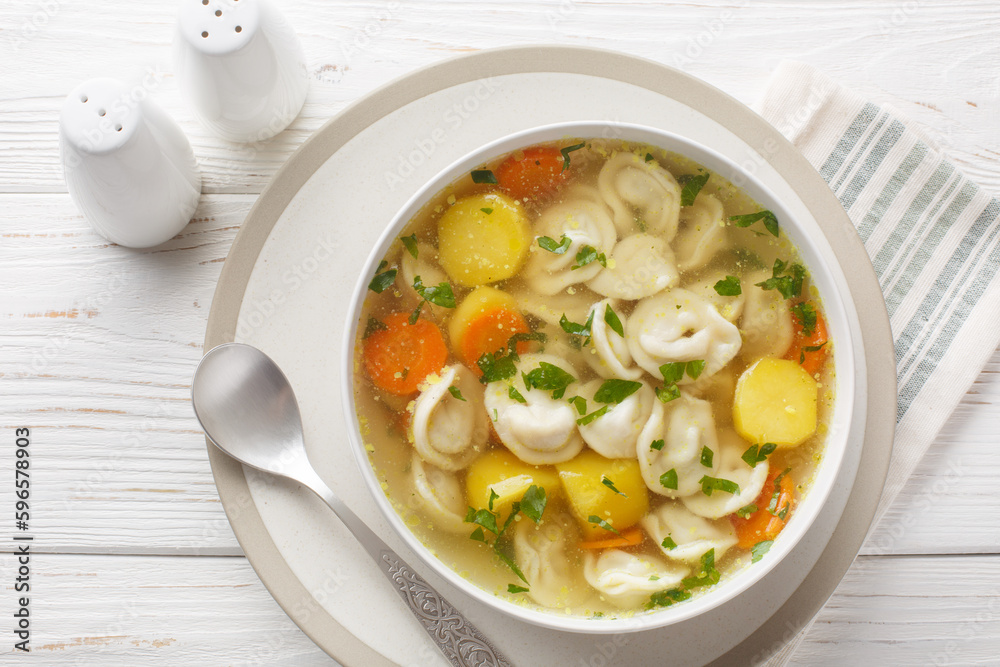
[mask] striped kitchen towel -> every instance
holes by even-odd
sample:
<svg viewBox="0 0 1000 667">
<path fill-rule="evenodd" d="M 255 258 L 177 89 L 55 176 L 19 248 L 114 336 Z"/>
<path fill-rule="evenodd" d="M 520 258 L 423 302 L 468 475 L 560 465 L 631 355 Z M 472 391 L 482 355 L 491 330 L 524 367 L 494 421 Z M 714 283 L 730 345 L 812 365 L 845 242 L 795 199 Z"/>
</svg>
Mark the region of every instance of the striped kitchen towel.
<svg viewBox="0 0 1000 667">
<path fill-rule="evenodd" d="M 798 148 L 826 180 L 852 219 L 874 265 L 888 308 L 895 347 L 898 386 L 897 429 L 887 481 L 876 516 L 876 522 L 898 494 L 919 461 L 1000 342 L 1000 201 L 974 184 L 923 139 L 924 132 L 891 111 L 866 100 L 804 63 L 784 62 L 777 68 L 755 109 Z M 778 665 L 788 659 L 798 642 L 794 641 L 774 659 Z"/>
</svg>

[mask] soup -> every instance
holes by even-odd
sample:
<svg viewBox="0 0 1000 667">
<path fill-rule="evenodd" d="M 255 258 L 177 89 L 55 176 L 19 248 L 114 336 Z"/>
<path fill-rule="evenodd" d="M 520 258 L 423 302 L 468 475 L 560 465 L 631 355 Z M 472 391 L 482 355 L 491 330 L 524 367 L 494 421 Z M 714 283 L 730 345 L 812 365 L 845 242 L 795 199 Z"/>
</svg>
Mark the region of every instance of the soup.
<svg viewBox="0 0 1000 667">
<path fill-rule="evenodd" d="M 607 139 L 574 140 L 529 146 L 491 161 L 437 192 L 406 226 L 370 280 L 355 344 L 355 400 L 366 450 L 386 496 L 412 532 L 444 563 L 484 590 L 517 604 L 586 617 L 626 616 L 680 603 L 704 593 L 732 572 L 762 560 L 812 483 L 833 401 L 833 358 L 820 297 L 776 217 L 726 180 L 685 158 L 652 146 Z"/>
</svg>

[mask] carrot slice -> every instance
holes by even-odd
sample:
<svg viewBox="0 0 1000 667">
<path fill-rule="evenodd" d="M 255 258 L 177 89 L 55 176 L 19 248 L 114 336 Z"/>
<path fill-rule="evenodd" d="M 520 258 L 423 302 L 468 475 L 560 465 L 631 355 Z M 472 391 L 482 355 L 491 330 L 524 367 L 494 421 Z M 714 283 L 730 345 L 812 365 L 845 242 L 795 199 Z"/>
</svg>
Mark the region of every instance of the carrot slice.
<svg viewBox="0 0 1000 667">
<path fill-rule="evenodd" d="M 415 392 L 419 384 L 430 374 L 439 371 L 447 360 L 448 352 L 443 336 L 437 326 L 430 321 L 420 318 L 412 326 L 408 322 L 409 315 L 405 313 L 393 313 L 384 319 L 385 329 L 374 332 L 365 340 L 363 354 L 365 368 L 369 377 L 376 386 L 392 394 L 403 395 Z"/>
<path fill-rule="evenodd" d="M 512 197 L 523 202 L 549 194 L 570 177 L 570 171 L 563 169 L 564 158 L 559 149 L 548 147 L 538 147 L 524 150 L 522 159 L 518 160 L 516 155 L 510 156 L 496 168 L 495 173 L 501 189 Z"/>
<path fill-rule="evenodd" d="M 481 314 L 468 321 L 460 345 L 459 354 L 465 364 L 472 368 L 477 368 L 476 362 L 484 354 L 492 354 L 506 347 L 511 336 L 517 333 L 528 333 L 530 329 L 525 319 L 519 312 L 504 308 L 498 308 Z M 518 355 L 528 352 L 529 346 L 527 341 L 517 343 Z"/>
<path fill-rule="evenodd" d="M 633 546 L 639 545 L 644 539 L 644 535 L 641 529 L 637 526 L 621 531 L 621 535 L 614 535 L 607 538 L 598 540 L 582 541 L 578 543 L 580 548 L 591 549 L 598 549 L 622 547 Z"/>
<path fill-rule="evenodd" d="M 735 514 L 729 517 L 737 535 L 739 548 L 749 549 L 761 541 L 773 540 L 784 527 L 794 502 L 794 483 L 789 474 L 784 475 L 778 485 L 778 498 L 772 514 L 768 509 L 775 491 L 775 481 L 781 471 L 772 470 L 754 504 L 759 508 L 745 519 Z M 784 520 L 776 515 L 787 509 Z"/>
<path fill-rule="evenodd" d="M 816 309 L 816 321 L 812 332 L 808 335 L 804 332 L 802 323 L 797 316 L 792 315 L 795 326 L 795 333 L 792 344 L 784 358 L 798 362 L 811 375 L 815 375 L 820 372 L 828 354 L 827 349 L 828 333 L 825 321 L 821 313 Z"/>
</svg>

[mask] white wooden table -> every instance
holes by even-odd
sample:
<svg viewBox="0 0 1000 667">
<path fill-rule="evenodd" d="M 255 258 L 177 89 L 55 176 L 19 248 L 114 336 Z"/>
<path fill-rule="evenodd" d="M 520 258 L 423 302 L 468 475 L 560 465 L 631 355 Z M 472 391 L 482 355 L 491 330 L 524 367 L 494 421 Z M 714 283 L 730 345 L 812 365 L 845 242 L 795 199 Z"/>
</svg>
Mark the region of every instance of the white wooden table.
<svg viewBox="0 0 1000 667">
<path fill-rule="evenodd" d="M 230 245 L 257 195 L 289 154 L 321 124 L 360 96 L 402 74 L 460 53 L 504 45 L 554 43 L 611 48 L 681 67 L 750 104 L 781 58 L 805 60 L 870 94 L 877 89 L 902 113 L 922 122 L 969 175 L 988 188 L 1000 192 L 1000 5 L 994 0 L 835 1 L 779 0 L 501 3 L 286 0 L 280 4 L 303 40 L 313 81 L 306 107 L 291 128 L 255 152 L 216 140 L 195 122 L 180 98 L 170 64 L 174 2 L 3 0 L 0 4 L 0 446 L 0 542 L 11 551 L 15 427 L 31 428 L 31 656 L 17 655 L 10 630 L 16 564 L 5 554 L 0 577 L 0 664 L 31 658 L 45 665 L 228 664 L 329 665 L 329 659 L 284 616 L 243 557 L 222 511 L 188 396 L 215 284 Z M 1000 351 L 982 373 L 794 656 L 796 664 L 997 664 L 1000 649 Z M 92 232 L 67 195 L 58 158 L 56 116 L 65 95 L 81 80 L 106 74 L 138 84 L 183 125 L 201 162 L 205 182 L 201 207 L 183 233 L 160 248 L 139 252 L 110 245 Z"/>
</svg>

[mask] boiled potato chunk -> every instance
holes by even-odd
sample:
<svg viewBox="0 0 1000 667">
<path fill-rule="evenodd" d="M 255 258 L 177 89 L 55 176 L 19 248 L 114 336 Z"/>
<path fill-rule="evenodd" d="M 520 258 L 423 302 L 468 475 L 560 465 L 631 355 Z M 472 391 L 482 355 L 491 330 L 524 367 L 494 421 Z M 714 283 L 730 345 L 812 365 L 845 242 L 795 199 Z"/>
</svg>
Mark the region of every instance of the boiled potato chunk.
<svg viewBox="0 0 1000 667">
<path fill-rule="evenodd" d="M 493 193 L 469 196 L 460 199 L 443 214 L 438 223 L 439 261 L 453 282 L 466 287 L 473 287 L 509 278 L 519 271 L 525 260 L 532 240 L 527 217 L 519 204 L 505 195 Z"/>
<path fill-rule="evenodd" d="M 469 466 L 466 476 L 466 489 L 468 505 L 476 509 L 488 509 L 491 488 L 500 497 L 494 501 L 493 510 L 504 518 L 509 511 L 512 503 L 519 500 L 532 484 L 544 488 L 549 499 L 560 492 L 559 479 L 554 469 L 548 466 L 533 466 L 523 462 L 506 449 L 495 449 L 487 452 L 478 458 Z"/>
<path fill-rule="evenodd" d="M 780 447 L 795 447 L 815 432 L 817 425 L 817 382 L 794 360 L 763 358 L 745 371 L 737 382 L 733 411 L 734 425 L 741 436 L 753 443 L 774 443 Z"/>
<path fill-rule="evenodd" d="M 574 514 L 578 520 L 585 538 L 589 540 L 615 537 L 613 533 L 588 520 L 592 516 L 598 517 L 619 531 L 634 525 L 648 512 L 649 504 L 648 494 L 637 459 L 607 459 L 591 449 L 586 449 L 570 461 L 556 465 L 562 486 Z M 601 480 L 608 479 L 623 496 L 616 493 Z"/>
</svg>

